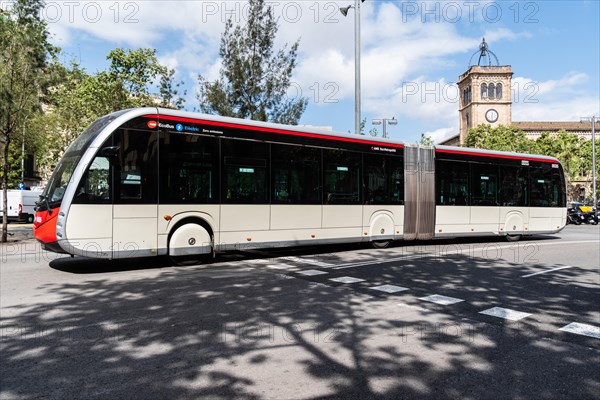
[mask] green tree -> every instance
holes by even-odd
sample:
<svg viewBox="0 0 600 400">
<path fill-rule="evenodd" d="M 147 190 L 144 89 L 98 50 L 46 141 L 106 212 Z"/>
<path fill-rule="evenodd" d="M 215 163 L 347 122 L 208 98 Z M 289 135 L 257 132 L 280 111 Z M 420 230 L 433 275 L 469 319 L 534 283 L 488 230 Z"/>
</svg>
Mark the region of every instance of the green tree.
<svg viewBox="0 0 600 400">
<path fill-rule="evenodd" d="M 535 149 L 535 142 L 527 138 L 524 132 L 516 128 L 501 125 L 497 127 L 493 128 L 489 125 L 483 124 L 471 129 L 470 129 L 465 140 L 464 146 L 468 147 L 492 150 L 517 152 L 526 153 L 532 153 Z"/>
<path fill-rule="evenodd" d="M 422 133 L 419 141 L 417 141 L 417 144 L 425 146 L 432 146 L 434 145 L 434 141 L 433 140 L 430 136 L 426 136 L 425 133 Z"/>
<path fill-rule="evenodd" d="M 175 69 L 166 69 L 165 73 L 161 75 L 159 92 L 163 107 L 178 109 L 182 109 L 184 106 L 185 100 L 180 94 L 180 88 L 184 83 L 183 81 L 175 82 Z M 187 94 L 186 90 L 183 91 L 183 96 Z"/>
<path fill-rule="evenodd" d="M 160 64 L 156 57 L 155 50 L 147 49 L 126 50 L 118 48 L 108 53 L 107 58 L 110 64 L 107 70 L 90 74 L 76 63 L 72 62 L 66 66 L 57 61 L 53 65 L 55 81 L 47 101 L 48 111 L 37 121 L 38 129 L 47 132 L 51 139 L 37 146 L 41 157 L 37 157 L 38 163 L 47 173 L 71 142 L 88 126 L 99 117 L 122 109 L 145 106 L 160 106 L 172 108 L 183 107 L 184 99 L 177 96 L 180 83 L 174 84 L 175 71 Z"/>
<path fill-rule="evenodd" d="M 535 141 L 538 153 L 558 158 L 564 167 L 565 174 L 570 181 L 572 181 L 579 177 L 584 171 L 584 161 L 585 157 L 584 152 L 585 147 L 584 145 L 585 141 L 576 134 L 569 133 L 561 129 L 555 136 L 551 136 L 549 132 L 545 132 Z"/>
<path fill-rule="evenodd" d="M 230 18 L 226 24 L 224 33 L 222 34 L 219 53 L 222 63 L 219 79 L 209 83 L 202 75 L 198 76 L 199 88 L 198 99 L 200 103 L 200 110 L 207 113 L 264 121 L 269 121 L 296 125 L 307 105 L 307 98 L 291 99 L 287 97 L 287 91 L 291 84 L 291 76 L 296 64 L 299 41 L 295 42 L 288 50 L 287 45 L 276 51 L 274 47 L 278 26 L 271 7 L 266 5 L 264 0 L 249 0 L 248 17 L 245 26 L 234 26 Z"/>
<path fill-rule="evenodd" d="M 48 84 L 47 75 L 47 61 L 57 50 L 48 43 L 45 23 L 39 19 L 39 12 L 42 6 L 42 0 L 19 0 L 14 3 L 12 10 L 0 16 L 0 142 L 2 146 L 2 179 L 1 186 L 4 191 L 3 206 L 6 210 L 7 202 L 6 192 L 14 174 L 13 170 L 16 154 L 13 143 L 13 138 L 21 136 L 28 120 L 41 111 L 41 102 Z M 7 241 L 7 215 L 3 213 L 1 242 Z"/>
<path fill-rule="evenodd" d="M 137 106 L 156 105 L 156 99 L 152 95 L 152 85 L 162 76 L 167 74 L 167 68 L 163 66 L 158 62 L 155 49 L 142 48 L 133 50 L 125 50 L 120 47 L 109 52 L 106 58 L 110 61 L 109 72 L 98 74 L 104 83 L 109 85 L 120 84 L 121 88 L 120 94 L 126 94 L 119 99 L 123 106 Z"/>
</svg>

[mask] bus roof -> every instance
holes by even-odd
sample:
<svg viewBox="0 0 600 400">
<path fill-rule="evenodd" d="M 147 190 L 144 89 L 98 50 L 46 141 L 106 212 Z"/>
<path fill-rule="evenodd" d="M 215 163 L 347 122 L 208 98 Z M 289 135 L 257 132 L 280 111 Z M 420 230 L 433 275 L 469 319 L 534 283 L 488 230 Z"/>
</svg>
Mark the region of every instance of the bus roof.
<svg viewBox="0 0 600 400">
<path fill-rule="evenodd" d="M 370 138 L 365 135 L 359 135 L 330 131 L 312 127 L 298 126 L 251 120 L 213 115 L 177 110 L 150 107 L 143 109 L 132 109 L 136 116 L 152 117 L 183 122 L 208 123 L 218 126 L 231 127 L 238 127 L 250 130 L 262 131 L 287 135 L 336 140 L 344 142 L 360 143 L 364 144 L 399 148 L 403 148 L 406 144 L 400 141 L 392 140 L 384 140 L 377 138 Z M 561 163 L 557 158 L 541 155 L 480 149 L 440 145 L 435 147 L 437 153 L 442 153 L 511 159 L 518 159 L 531 161 Z M 139 112 L 145 110 L 146 114 Z"/>
</svg>

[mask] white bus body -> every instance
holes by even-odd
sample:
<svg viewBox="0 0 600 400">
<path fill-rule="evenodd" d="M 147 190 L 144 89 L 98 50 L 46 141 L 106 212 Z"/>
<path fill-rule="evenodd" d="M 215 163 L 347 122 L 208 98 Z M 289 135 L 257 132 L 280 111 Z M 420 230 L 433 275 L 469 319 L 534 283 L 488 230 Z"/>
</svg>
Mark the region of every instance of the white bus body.
<svg viewBox="0 0 600 400">
<path fill-rule="evenodd" d="M 105 258 L 137 257 L 158 255 L 185 256 L 231 250 L 348 242 L 371 242 L 376 246 L 384 246 L 392 240 L 430 239 L 443 237 L 495 235 L 517 238 L 521 235 L 559 232 L 566 224 L 566 201 L 562 168 L 558 160 L 551 157 L 440 146 L 436 148 L 405 145 L 399 142 L 297 127 L 154 108 L 121 111 L 102 118 L 87 129 L 67 151 L 49 182 L 34 224 L 36 238 L 50 250 L 78 255 Z"/>
</svg>

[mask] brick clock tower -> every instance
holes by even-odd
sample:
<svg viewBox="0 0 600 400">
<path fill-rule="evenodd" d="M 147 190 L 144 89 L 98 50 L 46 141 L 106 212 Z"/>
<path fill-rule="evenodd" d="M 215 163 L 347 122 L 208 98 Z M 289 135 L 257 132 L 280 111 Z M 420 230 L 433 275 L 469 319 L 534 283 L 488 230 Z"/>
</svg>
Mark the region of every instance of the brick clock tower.
<svg viewBox="0 0 600 400">
<path fill-rule="evenodd" d="M 509 126 L 512 121 L 511 111 L 512 99 L 511 92 L 512 70 L 511 66 L 500 66 L 497 58 L 494 53 L 489 50 L 484 38 L 478 50 L 471 58 L 471 62 L 475 56 L 479 54 L 479 60 L 477 65 L 470 64 L 469 69 L 459 77 L 458 84 L 460 95 L 459 119 L 460 127 L 459 138 L 461 146 L 464 142 L 469 129 L 476 127 L 481 124 L 488 124 L 494 127 L 501 125 Z M 496 65 L 493 65 L 492 58 L 494 59 Z"/>
</svg>

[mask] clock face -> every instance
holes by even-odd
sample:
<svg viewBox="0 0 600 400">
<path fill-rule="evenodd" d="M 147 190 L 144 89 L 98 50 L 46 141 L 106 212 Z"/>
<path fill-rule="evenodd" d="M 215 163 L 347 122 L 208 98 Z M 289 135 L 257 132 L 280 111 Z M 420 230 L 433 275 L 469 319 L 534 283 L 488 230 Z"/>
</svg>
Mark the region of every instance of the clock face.
<svg viewBox="0 0 600 400">
<path fill-rule="evenodd" d="M 485 117 L 487 121 L 492 123 L 497 121 L 498 119 L 498 113 L 495 109 L 491 109 L 486 112 Z"/>
</svg>

